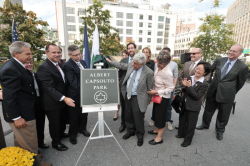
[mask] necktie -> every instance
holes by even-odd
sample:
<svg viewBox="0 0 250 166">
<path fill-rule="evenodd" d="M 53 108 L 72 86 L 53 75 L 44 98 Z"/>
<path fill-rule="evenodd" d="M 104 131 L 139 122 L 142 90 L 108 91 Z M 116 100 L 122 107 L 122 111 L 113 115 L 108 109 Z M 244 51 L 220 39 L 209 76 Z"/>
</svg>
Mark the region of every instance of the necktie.
<svg viewBox="0 0 250 166">
<path fill-rule="evenodd" d="M 192 73 L 192 71 L 195 65 L 195 62 L 192 62 L 189 68 L 189 75 L 193 74 Z"/>
<path fill-rule="evenodd" d="M 229 62 L 222 68 L 221 73 L 221 79 L 224 78 L 227 73 L 228 69 L 231 64 L 231 62 Z"/>
<path fill-rule="evenodd" d="M 58 64 L 56 64 L 56 66 L 60 73 L 64 82 L 65 82 L 64 78 L 64 74 L 62 70 Z"/>
<path fill-rule="evenodd" d="M 84 68 L 81 64 L 80 62 L 76 62 L 76 63 L 79 68 L 79 69 L 83 70 Z"/>
<path fill-rule="evenodd" d="M 133 74 L 130 79 L 129 85 L 127 87 L 127 98 L 130 99 L 132 94 L 132 88 L 135 81 L 136 76 L 137 72 L 138 71 L 134 71 Z"/>
</svg>

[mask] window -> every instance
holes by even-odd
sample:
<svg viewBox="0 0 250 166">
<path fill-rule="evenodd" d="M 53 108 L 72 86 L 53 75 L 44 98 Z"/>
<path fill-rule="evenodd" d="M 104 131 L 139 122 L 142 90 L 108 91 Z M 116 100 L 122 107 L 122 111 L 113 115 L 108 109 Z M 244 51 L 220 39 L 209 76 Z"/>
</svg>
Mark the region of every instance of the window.
<svg viewBox="0 0 250 166">
<path fill-rule="evenodd" d="M 121 43 L 122 41 L 123 43 L 123 37 L 121 36 L 119 38 Z"/>
<path fill-rule="evenodd" d="M 71 7 L 66 7 L 66 13 L 69 14 L 75 14 L 75 9 Z"/>
<path fill-rule="evenodd" d="M 85 22 L 84 21 L 80 16 L 78 22 L 81 23 Z"/>
<path fill-rule="evenodd" d="M 75 23 L 75 17 L 73 16 L 68 16 L 66 17 L 67 21 L 67 22 L 74 23 Z"/>
<path fill-rule="evenodd" d="M 158 31 L 157 34 L 157 36 L 163 36 L 163 32 L 162 31 Z"/>
<path fill-rule="evenodd" d="M 169 24 L 170 23 L 170 19 L 168 18 L 167 17 L 165 22 Z"/>
<path fill-rule="evenodd" d="M 119 34 L 123 34 L 123 29 L 119 28 L 118 27 L 118 32 Z"/>
<path fill-rule="evenodd" d="M 138 45 L 138 50 L 141 50 L 142 49 L 142 45 Z"/>
<path fill-rule="evenodd" d="M 142 42 L 142 38 L 139 38 L 139 42 Z"/>
<path fill-rule="evenodd" d="M 161 38 L 157 38 L 157 43 L 162 43 L 163 39 Z"/>
<path fill-rule="evenodd" d="M 121 20 L 117 20 L 116 23 L 117 26 L 123 26 L 123 21 Z"/>
<path fill-rule="evenodd" d="M 151 35 L 151 31 L 148 31 L 148 35 Z"/>
<path fill-rule="evenodd" d="M 163 29 L 163 24 L 161 23 L 158 24 L 158 29 Z"/>
<path fill-rule="evenodd" d="M 128 35 L 132 35 L 132 29 L 126 29 L 126 34 Z"/>
<path fill-rule="evenodd" d="M 152 15 L 149 15 L 148 18 L 148 20 L 152 20 Z"/>
<path fill-rule="evenodd" d="M 78 8 L 78 15 L 85 15 L 86 13 L 85 9 L 81 8 Z"/>
<path fill-rule="evenodd" d="M 163 22 L 164 20 L 164 16 L 158 16 L 158 20 L 159 22 Z"/>
<path fill-rule="evenodd" d="M 148 28 L 152 28 L 152 23 L 148 23 Z"/>
<path fill-rule="evenodd" d="M 157 46 L 156 49 L 157 50 L 161 50 L 162 49 L 161 46 Z"/>
<path fill-rule="evenodd" d="M 139 22 L 139 27 L 143 27 L 143 22 Z"/>
<path fill-rule="evenodd" d="M 67 25 L 67 31 L 76 31 L 76 26 L 74 25 Z"/>
<path fill-rule="evenodd" d="M 116 12 L 116 18 L 123 18 L 123 13 L 121 12 Z"/>
<path fill-rule="evenodd" d="M 126 26 L 128 27 L 132 27 L 133 26 L 133 22 L 131 21 L 126 21 Z"/>
<path fill-rule="evenodd" d="M 139 35 L 142 35 L 143 33 L 143 31 L 141 30 L 139 30 Z"/>
<path fill-rule="evenodd" d="M 150 43 L 151 42 L 151 38 L 147 38 L 147 42 Z"/>
<path fill-rule="evenodd" d="M 127 13 L 126 18 L 129 19 L 133 19 L 133 14 L 131 13 Z"/>
<path fill-rule="evenodd" d="M 68 38 L 69 36 L 69 40 L 75 40 L 76 39 L 76 35 L 74 34 L 69 34 Z"/>
<path fill-rule="evenodd" d="M 141 13 L 139 16 L 140 21 L 141 20 L 143 20 L 143 15 Z"/>
</svg>

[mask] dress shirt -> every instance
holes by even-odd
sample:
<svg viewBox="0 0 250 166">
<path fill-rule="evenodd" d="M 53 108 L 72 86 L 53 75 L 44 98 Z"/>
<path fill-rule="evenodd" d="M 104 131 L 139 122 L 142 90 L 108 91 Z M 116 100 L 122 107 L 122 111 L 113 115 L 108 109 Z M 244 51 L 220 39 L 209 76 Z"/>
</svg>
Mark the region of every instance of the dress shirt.
<svg viewBox="0 0 250 166">
<path fill-rule="evenodd" d="M 194 86 L 196 82 L 200 82 L 203 83 L 205 79 L 205 77 L 203 76 L 197 80 L 195 81 L 194 77 L 195 79 L 195 77 L 193 76 L 195 75 L 191 76 L 191 80 L 192 86 Z"/>
<path fill-rule="evenodd" d="M 83 66 L 80 62 L 74 61 L 81 70 L 85 69 L 84 68 Z"/>
<path fill-rule="evenodd" d="M 225 68 L 226 65 L 229 61 L 230 63 L 230 64 L 226 73 L 227 74 L 232 68 L 237 60 L 238 59 L 234 60 L 230 60 L 228 59 L 226 63 L 224 65 L 222 69 Z"/>
<path fill-rule="evenodd" d="M 137 70 L 137 72 L 134 83 L 132 88 L 132 92 L 131 95 L 137 95 L 137 89 L 139 82 L 139 81 L 143 67 L 143 66 Z M 136 72 L 136 70 L 132 70 L 134 71 L 131 73 L 129 78 L 127 82 L 127 89 L 131 80 L 131 78 L 134 72 Z"/>
<path fill-rule="evenodd" d="M 171 97 L 171 93 L 175 87 L 173 81 L 174 79 L 173 74 L 169 66 L 168 64 L 167 66 L 162 69 L 163 70 L 158 70 L 158 68 L 157 66 L 154 75 L 154 81 L 155 81 L 154 85 L 154 89 L 158 92 L 159 96 L 166 98 L 170 98 Z"/>
</svg>

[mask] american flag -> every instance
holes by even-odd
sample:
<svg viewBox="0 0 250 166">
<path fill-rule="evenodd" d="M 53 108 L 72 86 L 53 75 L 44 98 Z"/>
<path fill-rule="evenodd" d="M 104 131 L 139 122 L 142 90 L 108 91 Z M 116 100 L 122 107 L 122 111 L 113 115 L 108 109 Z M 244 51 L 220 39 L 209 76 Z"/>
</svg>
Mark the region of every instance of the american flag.
<svg viewBox="0 0 250 166">
<path fill-rule="evenodd" d="M 16 24 L 13 18 L 12 27 L 12 42 L 18 41 L 18 35 L 16 29 Z"/>
</svg>

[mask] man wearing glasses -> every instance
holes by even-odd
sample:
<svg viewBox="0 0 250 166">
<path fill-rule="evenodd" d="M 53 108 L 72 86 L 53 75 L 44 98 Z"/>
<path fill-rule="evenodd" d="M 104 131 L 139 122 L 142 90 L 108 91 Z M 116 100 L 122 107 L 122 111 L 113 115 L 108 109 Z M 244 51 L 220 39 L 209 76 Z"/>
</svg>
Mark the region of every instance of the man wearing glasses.
<svg viewBox="0 0 250 166">
<path fill-rule="evenodd" d="M 195 71 L 195 68 L 200 61 L 201 61 L 202 55 L 202 49 L 200 48 L 190 48 L 189 54 L 190 52 L 191 56 L 191 61 L 186 62 L 184 65 L 183 70 L 180 76 L 181 79 L 186 78 L 192 75 L 194 75 Z"/>
</svg>

